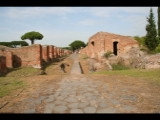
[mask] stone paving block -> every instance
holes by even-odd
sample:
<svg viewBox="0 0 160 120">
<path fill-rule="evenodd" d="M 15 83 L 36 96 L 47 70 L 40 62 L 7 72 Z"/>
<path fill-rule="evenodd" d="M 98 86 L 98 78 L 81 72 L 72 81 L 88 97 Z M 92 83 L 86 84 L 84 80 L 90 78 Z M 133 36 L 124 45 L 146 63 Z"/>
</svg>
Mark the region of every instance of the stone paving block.
<svg viewBox="0 0 160 120">
<path fill-rule="evenodd" d="M 95 113 L 96 112 L 96 108 L 94 107 L 86 107 L 83 109 L 85 113 Z"/>
<path fill-rule="evenodd" d="M 85 99 L 85 96 L 81 95 L 76 95 L 78 96 L 74 96 L 80 101 L 81 99 Z"/>
<path fill-rule="evenodd" d="M 55 106 L 53 109 L 54 112 L 59 113 L 64 113 L 67 109 L 67 107 L 66 106 L 58 105 L 60 106 Z"/>
<path fill-rule="evenodd" d="M 28 109 L 23 111 L 23 113 L 36 113 L 35 109 L 34 108 L 32 109 Z"/>
<path fill-rule="evenodd" d="M 111 103 L 115 105 L 121 104 L 120 103 L 120 101 L 116 100 L 112 99 L 114 100 L 111 100 Z"/>
<path fill-rule="evenodd" d="M 104 108 L 108 106 L 109 105 L 105 102 L 100 102 L 99 105 L 99 107 Z"/>
<path fill-rule="evenodd" d="M 91 100 L 90 102 L 90 106 L 93 106 L 97 108 L 98 106 L 97 101 L 95 100 Z"/>
<path fill-rule="evenodd" d="M 56 100 L 64 100 L 65 97 L 63 96 L 58 96 L 57 95 Z"/>
<path fill-rule="evenodd" d="M 124 100 L 127 100 L 135 102 L 138 100 L 138 96 L 134 95 L 123 95 L 120 97 Z"/>
<path fill-rule="evenodd" d="M 45 105 L 44 112 L 45 113 L 52 113 L 52 111 L 55 106 L 53 103 L 48 103 Z"/>
<path fill-rule="evenodd" d="M 112 108 L 106 108 L 98 110 L 97 109 L 97 113 L 116 113 L 116 109 Z"/>
<path fill-rule="evenodd" d="M 97 97 L 93 95 L 94 96 L 89 96 L 85 98 L 89 101 L 90 101 L 98 99 L 97 98 Z"/>
<path fill-rule="evenodd" d="M 68 103 L 64 101 L 58 100 L 57 100 L 53 102 L 55 105 L 67 105 Z"/>
<path fill-rule="evenodd" d="M 83 94 L 84 96 L 88 97 L 89 96 L 93 96 L 94 94 L 90 92 L 87 92 Z"/>
<path fill-rule="evenodd" d="M 89 102 L 81 102 L 80 104 L 79 102 L 78 108 L 83 108 L 88 106 L 89 104 Z"/>
<path fill-rule="evenodd" d="M 127 105 L 121 105 L 121 109 L 126 111 L 131 112 L 137 110 L 136 107 Z"/>
<path fill-rule="evenodd" d="M 80 109 L 72 109 L 71 108 L 70 113 L 82 113 L 84 112 Z"/>
<path fill-rule="evenodd" d="M 65 101 L 68 102 L 72 103 L 73 102 L 78 102 L 78 100 L 77 99 L 73 97 L 68 97 L 70 98 L 66 98 Z"/>
<path fill-rule="evenodd" d="M 50 96 L 46 99 L 45 98 L 45 102 L 52 102 L 56 99 L 52 96 L 54 95 Z"/>
<path fill-rule="evenodd" d="M 78 108 L 79 103 L 69 103 L 68 106 L 70 108 Z"/>
</svg>

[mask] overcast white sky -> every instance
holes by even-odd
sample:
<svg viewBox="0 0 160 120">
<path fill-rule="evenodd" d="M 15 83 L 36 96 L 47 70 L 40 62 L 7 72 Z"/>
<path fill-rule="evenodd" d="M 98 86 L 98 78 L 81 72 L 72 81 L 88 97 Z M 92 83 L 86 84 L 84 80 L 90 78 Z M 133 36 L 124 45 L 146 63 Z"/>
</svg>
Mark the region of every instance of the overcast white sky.
<svg viewBox="0 0 160 120">
<path fill-rule="evenodd" d="M 101 31 L 106 32 L 123 35 L 130 36 L 145 36 L 146 32 L 145 27 L 147 23 L 146 17 L 148 17 L 150 12 L 150 8 L 152 8 L 157 26 L 157 7 L 0 7 L 0 42 L 7 41 L 21 40 L 21 36 L 26 32 L 35 31 L 40 32 L 45 37 L 41 40 L 36 40 L 35 43 L 45 45 L 54 45 L 58 47 L 66 47 L 72 42 L 76 40 L 80 40 L 86 43 L 88 42 L 89 37 L 96 33 Z M 30 44 L 30 40 L 25 41 Z"/>
</svg>

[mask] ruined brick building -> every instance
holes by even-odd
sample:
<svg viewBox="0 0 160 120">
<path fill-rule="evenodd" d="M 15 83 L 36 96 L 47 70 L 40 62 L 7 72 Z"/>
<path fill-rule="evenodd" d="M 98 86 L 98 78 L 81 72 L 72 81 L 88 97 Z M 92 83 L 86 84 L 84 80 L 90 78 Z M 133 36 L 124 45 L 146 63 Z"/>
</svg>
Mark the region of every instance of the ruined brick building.
<svg viewBox="0 0 160 120">
<path fill-rule="evenodd" d="M 138 42 L 131 37 L 127 36 L 117 35 L 119 34 L 114 34 L 106 32 L 97 32 L 97 33 L 90 37 L 88 43 L 88 45 L 80 51 L 82 54 L 86 54 L 87 55 L 91 58 L 95 58 L 99 60 L 100 60 L 103 55 L 108 51 L 112 52 L 113 54 L 117 56 L 118 55 L 125 54 L 129 49 L 134 47 L 138 47 Z"/>
</svg>

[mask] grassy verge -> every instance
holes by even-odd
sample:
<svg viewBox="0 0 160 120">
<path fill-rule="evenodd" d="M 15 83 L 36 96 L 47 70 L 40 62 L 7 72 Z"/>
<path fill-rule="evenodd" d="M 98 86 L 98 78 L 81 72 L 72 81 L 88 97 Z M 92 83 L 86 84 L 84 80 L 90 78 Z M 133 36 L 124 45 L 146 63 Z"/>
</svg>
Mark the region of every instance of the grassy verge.
<svg viewBox="0 0 160 120">
<path fill-rule="evenodd" d="M 4 97 L 5 96 L 10 94 L 10 92 L 11 94 L 13 90 L 16 90 L 24 87 L 25 86 L 25 82 L 21 80 L 16 77 L 1 77 L 0 84 L 0 98 Z"/>
<path fill-rule="evenodd" d="M 23 79 L 24 77 L 33 76 L 38 74 L 40 70 L 39 69 L 31 68 L 32 67 L 28 67 L 26 68 L 17 68 L 11 69 L 9 73 L 7 74 L 5 75 L 7 76 L 0 77 L 0 98 L 1 98 L 7 95 L 12 94 L 13 91 L 19 89 L 26 87 L 27 81 L 26 83 Z"/>
<path fill-rule="evenodd" d="M 149 70 L 143 69 L 127 69 L 125 70 L 121 70 L 105 71 L 95 72 L 92 74 L 98 74 L 113 75 L 117 75 L 128 76 L 138 78 L 142 78 L 150 81 L 156 83 L 154 84 L 160 85 L 160 69 L 153 69 Z"/>
<path fill-rule="evenodd" d="M 10 70 L 10 72 L 5 76 L 8 77 L 21 77 L 32 76 L 36 75 L 40 73 L 40 69 L 38 69 L 30 67 L 21 67 L 19 68 L 15 68 Z"/>
</svg>

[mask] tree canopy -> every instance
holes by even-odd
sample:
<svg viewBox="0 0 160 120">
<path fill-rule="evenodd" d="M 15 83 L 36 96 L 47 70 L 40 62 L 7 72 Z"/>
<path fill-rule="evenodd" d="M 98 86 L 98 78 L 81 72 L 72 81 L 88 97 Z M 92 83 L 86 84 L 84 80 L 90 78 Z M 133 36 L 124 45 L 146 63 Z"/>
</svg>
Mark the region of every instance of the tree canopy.
<svg viewBox="0 0 160 120">
<path fill-rule="evenodd" d="M 29 32 L 28 32 L 21 36 L 21 39 L 24 40 L 29 39 L 31 41 L 31 45 L 32 43 L 33 45 L 35 40 L 40 40 L 44 37 L 43 36 L 41 33 L 33 31 Z"/>
<path fill-rule="evenodd" d="M 18 46 L 22 46 L 20 47 L 24 46 L 28 46 L 29 45 L 27 42 L 23 41 L 11 41 L 11 43 L 12 47 L 16 48 Z"/>
<path fill-rule="evenodd" d="M 160 7 L 159 6 L 157 11 L 158 13 L 158 35 L 160 38 Z"/>
<path fill-rule="evenodd" d="M 0 42 L 0 46 L 1 45 L 9 47 L 16 48 L 18 46 L 22 46 L 20 47 L 24 46 L 28 46 L 28 43 L 24 41 L 12 41 L 10 42 Z"/>
<path fill-rule="evenodd" d="M 83 41 L 79 40 L 76 40 L 71 43 L 69 45 L 73 51 L 80 49 L 81 47 L 85 47 L 86 45 Z"/>
<path fill-rule="evenodd" d="M 148 16 L 147 19 L 148 24 L 146 25 L 146 29 L 147 33 L 145 38 L 145 42 L 146 46 L 150 49 L 148 50 L 154 51 L 155 49 L 158 45 L 157 33 L 155 21 L 154 15 L 152 11 L 152 7 L 150 10 L 149 18 Z"/>
</svg>

